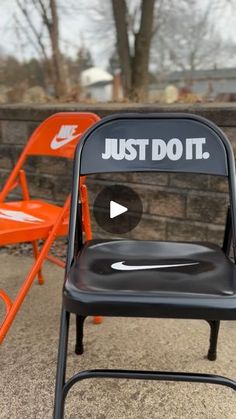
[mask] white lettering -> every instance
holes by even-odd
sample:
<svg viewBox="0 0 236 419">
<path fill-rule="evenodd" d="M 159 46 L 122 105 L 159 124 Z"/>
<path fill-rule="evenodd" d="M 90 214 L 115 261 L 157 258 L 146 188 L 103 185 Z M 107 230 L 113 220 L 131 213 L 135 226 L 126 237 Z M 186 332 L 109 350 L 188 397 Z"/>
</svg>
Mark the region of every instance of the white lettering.
<svg viewBox="0 0 236 419">
<path fill-rule="evenodd" d="M 196 160 L 208 159 L 211 154 L 207 151 L 203 151 L 203 147 L 206 143 L 206 138 L 198 137 L 200 138 L 186 138 L 186 141 L 175 138 L 165 141 L 162 139 L 143 139 L 105 138 L 105 150 L 102 154 L 102 159 L 126 160 L 131 161 L 137 159 L 141 161 L 146 159 L 147 146 L 151 146 L 151 159 L 154 161 L 160 161 L 166 158 L 172 161 L 176 161 L 184 158 L 187 160 L 197 159 Z"/>
<path fill-rule="evenodd" d="M 186 160 L 192 160 L 193 158 L 193 151 L 192 147 L 193 143 L 192 144 L 193 139 L 191 138 L 187 138 L 186 141 Z"/>
<path fill-rule="evenodd" d="M 161 139 L 153 139 L 152 144 L 152 159 L 155 160 L 162 160 L 166 155 L 166 143 Z"/>
<path fill-rule="evenodd" d="M 106 138 L 105 141 L 105 151 L 106 152 L 102 153 L 102 159 L 109 159 L 112 155 L 112 141 L 117 142 L 118 140 L 114 138 Z"/>
<path fill-rule="evenodd" d="M 167 155 L 170 160 L 175 161 L 180 159 L 183 153 L 183 146 L 182 142 L 178 139 L 176 138 L 172 138 L 167 144 Z"/>
<path fill-rule="evenodd" d="M 75 133 L 77 128 L 78 128 L 78 125 L 62 125 L 59 130 L 59 131 L 54 137 L 52 140 L 50 145 L 51 149 L 56 150 L 60 148 L 74 140 L 78 138 L 81 133 Z"/>
<path fill-rule="evenodd" d="M 196 159 L 202 159 L 203 157 L 203 144 L 205 144 L 206 140 L 205 138 L 196 138 L 198 139 L 194 139 L 193 144 L 195 144 L 196 152 Z"/>
<path fill-rule="evenodd" d="M 194 154 L 196 159 L 207 159 L 210 157 L 210 153 L 208 152 L 203 152 L 203 145 L 206 144 L 206 138 L 198 137 L 200 138 L 187 138 L 186 141 L 186 159 L 188 160 L 192 160 L 194 157 Z M 195 154 L 193 151 L 195 148 Z"/>
<path fill-rule="evenodd" d="M 121 138 L 118 142 L 118 138 L 115 142 L 112 142 L 112 150 L 111 148 L 113 158 L 116 160 L 121 160 L 125 158 L 125 157 L 126 140 Z"/>
<path fill-rule="evenodd" d="M 123 139 L 109 138 L 105 138 L 105 151 L 102 155 L 102 158 L 105 159 L 113 158 L 116 160 L 120 160 L 124 159 L 129 160 L 134 160 L 138 156 L 139 160 L 145 160 L 146 156 L 146 147 L 149 143 L 149 139 Z"/>
<path fill-rule="evenodd" d="M 137 140 L 132 139 L 128 139 L 126 142 L 126 147 L 125 158 L 130 161 L 130 160 L 134 160 L 137 156 L 137 152 L 133 145 L 135 145 Z"/>
<path fill-rule="evenodd" d="M 136 139 L 136 143 L 139 147 L 139 160 L 145 160 L 146 156 L 146 147 L 149 143 L 149 139 Z"/>
</svg>

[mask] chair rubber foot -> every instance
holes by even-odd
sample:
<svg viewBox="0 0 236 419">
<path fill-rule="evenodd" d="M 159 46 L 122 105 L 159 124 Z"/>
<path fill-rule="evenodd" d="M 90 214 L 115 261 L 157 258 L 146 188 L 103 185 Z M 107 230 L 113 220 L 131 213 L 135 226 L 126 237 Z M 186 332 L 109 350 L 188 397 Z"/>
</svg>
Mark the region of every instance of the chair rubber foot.
<svg viewBox="0 0 236 419">
<path fill-rule="evenodd" d="M 207 359 L 211 361 L 215 361 L 217 359 L 217 355 L 214 351 L 213 353 L 209 352 L 208 351 Z"/>
<path fill-rule="evenodd" d="M 39 278 L 38 279 L 38 284 L 40 285 L 44 285 L 45 281 L 43 277 Z"/>
<path fill-rule="evenodd" d="M 103 323 L 102 322 L 102 317 L 100 316 L 94 316 L 93 319 L 93 323 L 98 325 L 99 324 Z"/>
<path fill-rule="evenodd" d="M 82 355 L 84 351 L 83 347 L 83 343 L 82 345 L 75 345 L 75 354 L 78 355 Z"/>
</svg>

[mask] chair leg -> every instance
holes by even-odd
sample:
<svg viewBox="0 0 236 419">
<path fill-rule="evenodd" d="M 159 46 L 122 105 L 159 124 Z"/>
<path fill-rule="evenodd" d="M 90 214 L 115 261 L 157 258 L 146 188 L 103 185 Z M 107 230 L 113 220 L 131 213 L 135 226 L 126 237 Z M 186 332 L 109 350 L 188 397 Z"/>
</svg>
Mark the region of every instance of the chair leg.
<svg viewBox="0 0 236 419">
<path fill-rule="evenodd" d="M 66 373 L 66 369 L 67 351 L 68 343 L 69 329 L 70 313 L 62 309 L 60 330 L 59 345 L 58 353 L 57 370 L 56 380 L 55 397 L 54 406 L 53 419 L 64 419 L 64 410 L 65 400 L 64 389 Z"/>
<path fill-rule="evenodd" d="M 39 251 L 38 246 L 36 241 L 33 241 L 32 243 L 34 255 L 35 259 L 37 259 L 39 255 Z M 41 285 L 43 285 L 45 281 L 44 280 L 43 273 L 42 275 L 42 271 L 41 268 L 38 272 L 38 283 Z"/>
<path fill-rule="evenodd" d="M 100 316 L 94 316 L 93 319 L 93 323 L 96 324 L 101 324 L 102 322 L 102 317 Z"/>
<path fill-rule="evenodd" d="M 207 357 L 209 361 L 215 361 L 217 357 L 217 346 L 218 336 L 220 325 L 220 321 L 218 320 L 207 320 L 210 326 L 210 344 Z"/>
<path fill-rule="evenodd" d="M 86 317 L 80 316 L 81 315 L 76 315 L 76 339 L 75 350 L 75 354 L 80 355 L 82 355 L 84 350 L 83 347 L 83 333 L 84 321 Z"/>
</svg>

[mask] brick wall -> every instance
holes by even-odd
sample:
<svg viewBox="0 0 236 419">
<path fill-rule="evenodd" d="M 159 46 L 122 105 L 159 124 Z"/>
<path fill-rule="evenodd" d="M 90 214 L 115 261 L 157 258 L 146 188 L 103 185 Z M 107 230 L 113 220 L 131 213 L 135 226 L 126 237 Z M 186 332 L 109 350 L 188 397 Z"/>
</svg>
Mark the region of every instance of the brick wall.
<svg viewBox="0 0 236 419">
<path fill-rule="evenodd" d="M 147 173 L 143 174 L 137 173 L 91 176 L 88 180 L 91 206 L 96 195 L 101 188 L 112 183 L 121 183 L 132 187 L 142 198 L 144 210 L 142 219 L 138 226 L 126 236 L 149 239 L 153 238 L 175 240 L 208 240 L 220 243 L 222 240 L 227 202 L 227 184 L 223 178 L 203 175 L 170 174 L 166 173 Z M 104 105 L 71 105 L 29 106 L 18 105 L 0 106 L 0 184 L 2 185 L 31 133 L 41 121 L 53 113 L 61 111 L 93 111 L 102 117 L 115 112 L 138 112 L 142 111 L 151 112 L 189 112 L 198 114 L 210 119 L 223 129 L 231 141 L 236 152 L 236 105 L 198 105 L 185 107 L 184 105 L 162 107 L 147 105 L 118 105 L 114 104 Z M 33 157 L 28 160 L 26 170 L 32 196 L 36 197 L 41 196 L 53 202 L 62 203 L 71 185 L 71 176 L 72 164 L 65 159 L 39 158 Z M 93 219 L 93 228 L 97 235 L 104 234 Z M 20 196 L 20 190 L 15 190 L 12 196 L 14 198 Z"/>
</svg>

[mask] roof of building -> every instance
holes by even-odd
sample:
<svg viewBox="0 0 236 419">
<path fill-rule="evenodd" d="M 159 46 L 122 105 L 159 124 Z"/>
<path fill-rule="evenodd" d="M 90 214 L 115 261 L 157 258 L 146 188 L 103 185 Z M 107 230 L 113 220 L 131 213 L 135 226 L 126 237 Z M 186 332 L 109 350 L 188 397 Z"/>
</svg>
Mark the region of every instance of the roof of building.
<svg viewBox="0 0 236 419">
<path fill-rule="evenodd" d="M 170 73 L 166 77 L 166 79 L 170 82 L 175 82 L 188 79 L 194 80 L 223 79 L 236 79 L 236 68 L 222 68 L 222 69 L 200 70 L 193 70 L 177 71 Z"/>
<path fill-rule="evenodd" d="M 98 67 L 91 67 L 88 69 L 84 70 L 81 74 L 81 82 L 82 86 L 86 87 L 94 85 L 102 84 L 104 85 L 112 82 L 113 78 L 111 74 L 104 70 Z"/>
</svg>

